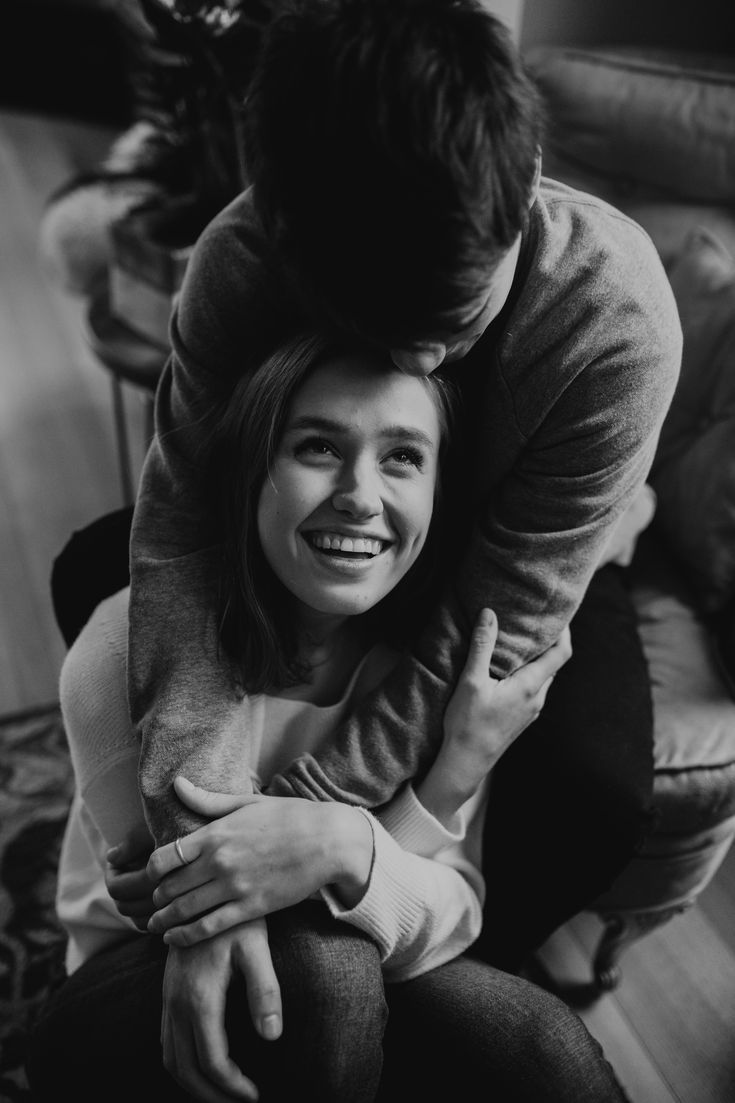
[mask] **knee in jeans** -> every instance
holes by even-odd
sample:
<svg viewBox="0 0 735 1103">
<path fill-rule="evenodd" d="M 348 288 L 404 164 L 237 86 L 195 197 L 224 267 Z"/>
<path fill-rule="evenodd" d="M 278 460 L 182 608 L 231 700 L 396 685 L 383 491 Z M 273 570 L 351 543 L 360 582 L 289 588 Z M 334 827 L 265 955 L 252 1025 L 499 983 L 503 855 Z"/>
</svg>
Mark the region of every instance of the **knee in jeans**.
<svg viewBox="0 0 735 1103">
<path fill-rule="evenodd" d="M 348 1013 L 352 1024 L 360 1017 L 367 1021 L 384 1020 L 387 1015 L 378 949 L 371 939 L 357 931 L 345 927 L 330 938 L 294 938 L 292 948 L 297 958 L 295 973 L 298 978 L 296 988 L 312 1009 L 322 1007 L 331 1014 Z"/>
<path fill-rule="evenodd" d="M 596 1045 L 581 1019 L 558 997 L 542 990 L 536 990 L 533 998 L 526 1003 L 522 1023 L 515 1023 L 514 1034 L 516 1043 L 526 1055 L 534 1054 L 536 1067 L 555 1070 L 560 1062 L 565 1063 L 576 1053 L 580 1058 L 591 1054 Z"/>
<path fill-rule="evenodd" d="M 604 1100 L 619 1102 L 623 1097 L 613 1071 L 599 1045 L 580 1018 L 560 999 L 545 993 L 544 998 L 535 1003 L 535 1010 L 527 1024 L 524 1072 L 527 1076 L 528 1098 L 534 1102 L 542 1099 L 551 1103 L 566 1103 L 571 1098 L 583 1103 L 600 1103 Z"/>
<path fill-rule="evenodd" d="M 316 1103 L 360 1103 L 372 1099 L 380 1076 L 383 1036 L 387 1019 L 387 1008 L 377 946 L 359 932 L 344 931 L 324 937 L 294 935 L 289 939 L 287 976 L 277 967 L 281 983 L 284 1008 L 284 1043 L 291 1067 L 298 1070 L 298 1099 Z M 287 1070 L 278 1075 L 291 1075 Z"/>
</svg>

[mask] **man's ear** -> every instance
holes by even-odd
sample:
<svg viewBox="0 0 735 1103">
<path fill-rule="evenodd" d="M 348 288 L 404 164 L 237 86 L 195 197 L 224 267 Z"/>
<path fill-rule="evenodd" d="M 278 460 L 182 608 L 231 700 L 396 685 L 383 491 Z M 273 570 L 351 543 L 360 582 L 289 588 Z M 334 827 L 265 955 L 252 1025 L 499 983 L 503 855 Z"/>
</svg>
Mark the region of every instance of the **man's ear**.
<svg viewBox="0 0 735 1103">
<path fill-rule="evenodd" d="M 541 148 L 537 146 L 537 151 L 534 176 L 529 196 L 528 207 L 532 207 L 537 197 L 538 193 L 542 168 L 542 159 Z"/>
</svg>

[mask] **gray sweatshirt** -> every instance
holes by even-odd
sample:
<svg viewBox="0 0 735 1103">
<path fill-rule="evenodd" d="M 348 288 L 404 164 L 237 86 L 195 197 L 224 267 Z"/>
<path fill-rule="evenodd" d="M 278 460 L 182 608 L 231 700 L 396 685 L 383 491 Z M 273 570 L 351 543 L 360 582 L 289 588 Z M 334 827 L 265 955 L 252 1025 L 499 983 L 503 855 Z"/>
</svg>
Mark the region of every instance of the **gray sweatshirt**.
<svg viewBox="0 0 735 1103">
<path fill-rule="evenodd" d="M 571 620 L 618 521 L 647 478 L 681 364 L 681 328 L 669 283 L 652 242 L 638 224 L 597 199 L 544 178 L 525 233 L 515 278 L 506 307 L 457 370 L 472 387 L 472 531 L 460 562 L 415 647 L 337 730 L 317 756 L 304 755 L 273 780 L 268 792 L 380 806 L 408 779 L 427 768 L 441 741 L 443 713 L 463 664 L 469 632 L 480 607 L 493 607 L 500 630 L 492 671 L 502 677 L 548 647 Z M 195 246 L 171 324 L 172 352 L 156 394 L 156 433 L 144 465 L 132 532 L 128 694 L 132 720 L 141 739 L 140 781 L 148 821 L 159 845 L 191 830 L 202 821 L 178 802 L 170 784 L 178 772 L 204 787 L 233 792 L 249 790 L 247 707 L 218 651 L 216 606 L 219 534 L 209 502 L 202 442 L 207 413 L 227 397 L 239 375 L 253 371 L 299 320 L 272 262 L 246 192 L 214 219 Z"/>
</svg>

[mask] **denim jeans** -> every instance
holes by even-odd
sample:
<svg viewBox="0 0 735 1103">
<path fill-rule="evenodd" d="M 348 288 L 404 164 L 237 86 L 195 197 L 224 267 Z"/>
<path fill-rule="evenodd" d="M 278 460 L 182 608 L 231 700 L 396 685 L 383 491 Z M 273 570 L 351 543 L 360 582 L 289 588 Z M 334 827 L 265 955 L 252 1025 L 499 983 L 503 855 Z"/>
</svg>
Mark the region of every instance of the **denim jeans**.
<svg viewBox="0 0 735 1103">
<path fill-rule="evenodd" d="M 488 888 L 482 932 L 472 952 L 496 967 L 514 972 L 560 926 L 604 892 L 634 855 L 653 826 L 653 716 L 648 669 L 638 632 L 636 616 L 622 569 L 609 564 L 596 572 L 570 626 L 573 654 L 554 679 L 541 714 L 504 753 L 493 772 L 483 843 L 483 871 Z"/>
<path fill-rule="evenodd" d="M 354 1103 L 490 1099 L 498 1103 L 623 1103 L 625 1098 L 599 1048 L 577 1016 L 555 997 L 526 981 L 463 956 L 409 982 L 384 986 L 376 946 L 357 930 L 332 918 L 320 903 L 308 903 L 273 914 L 268 921 L 271 950 L 282 990 L 285 1032 L 277 1042 L 264 1042 L 252 1029 L 243 985 L 233 984 L 226 1019 L 231 1055 L 259 1088 L 262 1103 Z M 51 997 L 32 1036 L 27 1069 L 35 1103 L 68 1097 L 78 1101 L 154 1100 L 158 1103 L 181 1103 L 190 1098 L 162 1068 L 160 1044 L 161 991 L 166 950 L 160 939 L 145 934 L 98 954 L 70 976 Z"/>
</svg>

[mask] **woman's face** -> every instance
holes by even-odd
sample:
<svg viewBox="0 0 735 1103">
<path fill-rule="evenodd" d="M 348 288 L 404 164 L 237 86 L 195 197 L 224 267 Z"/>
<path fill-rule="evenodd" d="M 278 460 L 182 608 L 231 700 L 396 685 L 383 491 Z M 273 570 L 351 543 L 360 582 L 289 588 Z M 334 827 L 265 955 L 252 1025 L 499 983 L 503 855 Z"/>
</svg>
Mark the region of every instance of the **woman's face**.
<svg viewBox="0 0 735 1103">
<path fill-rule="evenodd" d="M 359 615 L 373 606 L 394 588 L 416 560 L 424 544 L 431 520 L 438 469 L 441 428 L 436 404 L 426 384 L 362 353 L 328 360 L 311 372 L 292 400 L 270 472 L 261 491 L 258 506 L 258 533 L 264 553 L 274 573 L 300 603 L 304 614 Z"/>
</svg>

